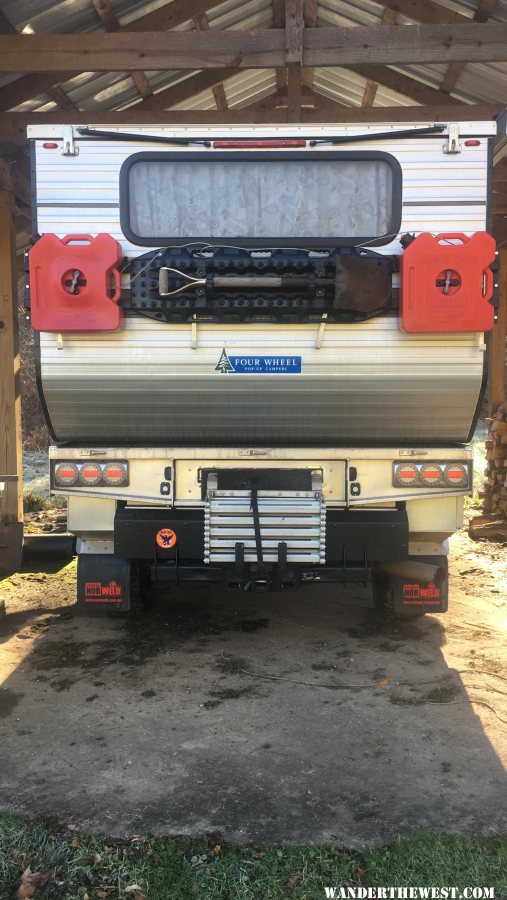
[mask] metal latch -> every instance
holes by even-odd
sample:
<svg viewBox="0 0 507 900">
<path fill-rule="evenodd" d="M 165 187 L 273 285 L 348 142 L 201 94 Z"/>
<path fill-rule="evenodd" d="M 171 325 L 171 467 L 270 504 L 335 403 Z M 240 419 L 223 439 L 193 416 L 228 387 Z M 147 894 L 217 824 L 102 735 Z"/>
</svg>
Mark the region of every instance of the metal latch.
<svg viewBox="0 0 507 900">
<path fill-rule="evenodd" d="M 61 152 L 62 155 L 67 157 L 70 156 L 77 156 L 79 153 L 79 149 L 74 143 L 73 126 L 63 126 L 63 140 Z"/>
<path fill-rule="evenodd" d="M 459 139 L 460 138 L 459 129 L 459 123 L 449 123 L 448 143 L 443 145 L 443 152 L 447 154 L 459 154 L 462 149 Z"/>
</svg>

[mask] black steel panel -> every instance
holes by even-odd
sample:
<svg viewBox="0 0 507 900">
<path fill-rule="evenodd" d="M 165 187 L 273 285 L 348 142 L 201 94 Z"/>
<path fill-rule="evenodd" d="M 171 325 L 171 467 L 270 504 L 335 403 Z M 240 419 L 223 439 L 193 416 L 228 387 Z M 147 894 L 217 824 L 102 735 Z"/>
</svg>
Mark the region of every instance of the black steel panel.
<svg viewBox="0 0 507 900">
<path fill-rule="evenodd" d="M 135 508 L 123 506 L 118 508 L 115 516 L 114 545 L 116 554 L 131 559 L 153 559 L 157 556 L 162 559 L 172 559 L 177 555 L 179 559 L 203 559 L 204 551 L 204 510 L 179 510 L 160 508 Z M 158 546 L 156 536 L 161 529 L 171 529 L 177 536 L 176 544 L 167 550 Z"/>
<path fill-rule="evenodd" d="M 329 510 L 327 514 L 326 535 L 326 561 L 330 566 L 335 562 L 348 564 L 362 561 L 366 558 L 369 563 L 382 560 L 391 561 L 406 560 L 408 553 L 408 517 L 405 509 L 395 510 Z"/>
<path fill-rule="evenodd" d="M 215 473 L 217 477 L 217 486 L 219 490 L 245 490 L 276 491 L 312 491 L 312 468 L 302 469 L 274 468 L 233 468 L 229 469 L 215 467 L 201 469 L 202 499 L 206 497 L 208 477 Z"/>
</svg>

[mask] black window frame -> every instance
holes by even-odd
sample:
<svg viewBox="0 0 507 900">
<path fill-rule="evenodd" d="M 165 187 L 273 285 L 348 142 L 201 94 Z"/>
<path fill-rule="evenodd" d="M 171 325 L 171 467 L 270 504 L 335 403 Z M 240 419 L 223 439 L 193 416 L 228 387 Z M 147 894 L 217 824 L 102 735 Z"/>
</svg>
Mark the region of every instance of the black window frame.
<svg viewBox="0 0 507 900">
<path fill-rule="evenodd" d="M 273 151 L 265 150 L 261 151 L 243 150 L 235 151 L 193 150 L 179 151 L 143 151 L 131 155 L 122 164 L 119 177 L 120 225 L 125 238 L 131 243 L 140 246 L 161 246 L 166 245 L 181 246 L 191 243 L 200 243 L 220 246 L 229 243 L 250 248 L 259 248 L 269 246 L 299 247 L 302 243 L 307 248 L 323 249 L 365 245 L 384 246 L 390 243 L 400 232 L 402 216 L 402 168 L 396 157 L 384 151 L 296 150 Z M 165 160 L 184 161 L 195 159 L 226 160 L 286 160 L 290 158 L 300 160 L 327 160 L 336 159 L 365 161 L 370 160 L 387 162 L 392 171 L 392 200 L 389 230 L 384 235 L 376 236 L 367 235 L 358 237 L 340 236 L 318 238 L 267 236 L 262 238 L 238 237 L 225 237 L 189 235 L 184 238 L 170 236 L 147 238 L 135 234 L 130 225 L 129 180 L 130 170 L 136 163 L 148 161 L 160 162 Z"/>
</svg>

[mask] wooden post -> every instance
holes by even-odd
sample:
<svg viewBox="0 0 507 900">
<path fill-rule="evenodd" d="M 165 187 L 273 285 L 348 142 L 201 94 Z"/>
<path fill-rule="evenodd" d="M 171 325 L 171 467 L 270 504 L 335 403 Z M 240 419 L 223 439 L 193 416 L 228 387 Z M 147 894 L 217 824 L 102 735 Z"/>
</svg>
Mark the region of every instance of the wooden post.
<svg viewBox="0 0 507 900">
<path fill-rule="evenodd" d="M 302 70 L 304 21 L 303 0 L 285 0 L 285 43 L 287 70 L 288 102 L 288 122 L 301 122 L 302 116 Z"/>
<path fill-rule="evenodd" d="M 17 305 L 17 285 L 15 251 L 14 196 L 8 165 L 0 159 L 0 476 L 17 477 L 4 483 L 4 488 L 0 493 L 0 578 L 16 570 L 21 562 L 23 531 L 21 410 L 20 403 L 20 369 Z"/>
<path fill-rule="evenodd" d="M 490 360 L 489 403 L 490 412 L 495 412 L 498 407 L 506 398 L 505 367 L 505 359 L 507 324 L 507 244 L 499 248 L 499 305 L 497 313 L 497 321 L 492 332 Z"/>
</svg>

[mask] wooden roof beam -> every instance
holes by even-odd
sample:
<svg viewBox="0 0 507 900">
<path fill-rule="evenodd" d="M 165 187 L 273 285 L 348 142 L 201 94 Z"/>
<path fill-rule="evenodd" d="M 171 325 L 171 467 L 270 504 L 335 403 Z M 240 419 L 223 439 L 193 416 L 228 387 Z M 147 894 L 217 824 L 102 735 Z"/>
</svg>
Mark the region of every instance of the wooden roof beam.
<svg viewBox="0 0 507 900">
<path fill-rule="evenodd" d="M 301 106 L 304 108 L 326 110 L 330 111 L 335 110 L 342 110 L 346 108 L 345 104 L 340 103 L 303 85 L 301 91 Z M 273 108 L 283 108 L 288 106 L 288 91 L 286 87 L 283 91 L 277 92 L 261 102 L 263 102 L 273 99 Z"/>
<path fill-rule="evenodd" d="M 418 22 L 431 25 L 439 25 L 467 23 L 486 23 L 498 4 L 498 0 L 479 0 L 478 8 L 473 16 L 468 16 L 453 11 L 433 0 L 375 0 L 378 4 L 407 16 Z M 448 95 L 452 93 L 465 67 L 467 60 L 450 63 L 440 89 L 442 93 Z"/>
<path fill-rule="evenodd" d="M 228 104 L 222 80 L 221 82 L 212 86 L 212 90 L 214 97 L 216 106 L 218 110 L 228 110 Z M 202 13 L 193 17 L 194 24 L 197 30 L 204 31 L 209 30 L 209 22 L 206 13 Z"/>
<path fill-rule="evenodd" d="M 304 0 L 303 10 L 304 28 L 313 28 L 317 26 L 317 0 Z M 272 0 L 273 10 L 273 28 L 281 28 L 285 27 L 285 0 Z M 280 67 L 276 69 L 276 76 L 277 90 L 282 91 L 287 86 L 287 71 L 285 67 Z M 314 79 L 314 67 L 308 67 L 303 69 L 302 76 L 302 84 L 307 87 L 312 88 Z"/>
<path fill-rule="evenodd" d="M 417 22 L 430 25 L 469 23 L 472 19 L 468 16 L 451 10 L 447 7 L 433 0 L 375 0 L 376 4 L 412 19 Z"/>
<path fill-rule="evenodd" d="M 90 0 L 98 16 L 106 31 L 111 32 L 117 31 L 120 27 L 120 23 L 112 6 L 109 0 Z M 144 71 L 133 71 L 130 75 L 140 95 L 144 98 L 148 97 L 153 93 L 151 87 Z"/>
<path fill-rule="evenodd" d="M 304 17 L 304 28 L 313 28 L 317 27 L 317 0 L 305 0 L 303 13 Z M 302 78 L 303 85 L 311 89 L 313 88 L 314 78 L 314 67 L 308 67 L 303 69 Z"/>
<path fill-rule="evenodd" d="M 121 26 L 116 30 L 124 32 L 163 31 L 173 29 L 204 11 L 209 11 L 220 4 L 224 0 L 172 0 L 153 12 L 143 15 L 132 21 L 126 26 Z M 48 72 L 26 75 L 0 89 L 0 110 L 8 110 L 27 100 L 50 92 L 53 86 L 80 74 L 83 70 L 82 66 L 76 71 L 68 71 L 63 79 L 60 72 Z"/>
<path fill-rule="evenodd" d="M 302 80 L 304 20 L 303 10 L 304 0 L 285 0 L 285 46 L 287 69 L 288 107 L 288 115 L 289 121 L 296 122 L 301 121 Z"/>
<path fill-rule="evenodd" d="M 365 108 L 373 106 L 373 105 L 378 88 L 379 82 L 369 79 L 367 79 L 361 106 Z M 388 8 L 386 8 L 383 15 L 381 25 L 384 26 L 392 26 L 396 25 L 397 16 L 397 12 Z"/>
<path fill-rule="evenodd" d="M 285 27 L 285 0 L 272 0 L 273 22 L 273 28 L 277 29 L 281 29 Z M 276 82 L 277 90 L 280 91 L 287 87 L 287 71 L 284 65 L 276 68 Z"/>
<path fill-rule="evenodd" d="M 466 61 L 460 61 L 449 64 L 441 86 L 441 90 L 448 95 L 454 90 L 459 79 L 466 65 Z M 473 21 L 481 23 L 485 23 L 493 12 L 497 5 L 498 0 L 480 0 L 478 8 L 473 17 Z"/>
<path fill-rule="evenodd" d="M 336 122 L 336 112 L 343 114 L 343 109 L 350 109 L 343 104 L 327 98 L 323 95 L 316 92 L 309 88 L 302 86 L 301 93 L 301 110 L 321 113 L 321 117 L 325 115 L 329 121 L 329 118 Z M 260 117 L 261 111 L 276 110 L 281 110 L 288 111 L 288 90 L 286 87 L 284 90 L 270 95 L 245 107 L 241 107 L 241 112 L 252 111 L 259 115 L 259 121 L 263 121 Z M 285 120 L 286 122 L 290 121 L 287 116 Z"/>
<path fill-rule="evenodd" d="M 386 66 L 372 65 L 367 64 L 348 66 L 350 70 L 365 78 L 390 89 L 426 106 L 441 103 L 449 103 L 449 96 L 440 89 L 433 88 L 416 79 L 399 72 Z M 452 101 L 458 104 L 464 102 L 453 96 Z"/>
<path fill-rule="evenodd" d="M 56 105 L 61 109 L 75 109 L 75 106 L 62 89 L 56 86 L 49 86 L 49 88 L 46 92 Z M 8 20 L 3 13 L 0 12 L 0 34 L 5 34 L 16 35 L 17 31 Z"/>
<path fill-rule="evenodd" d="M 61 35 L 0 35 L 0 54 L 3 72 L 74 70 L 78 60 L 87 71 L 143 71 L 147 58 L 155 70 L 215 68 L 219 65 L 243 68 L 274 68 L 288 61 L 284 30 L 262 29 L 250 31 L 229 30 L 221 31 L 213 29 L 207 32 L 148 32 L 140 34 L 122 33 L 90 33 L 72 35 L 72 41 L 62 41 Z M 395 58 L 399 64 L 461 61 L 478 62 L 507 61 L 507 22 L 483 23 L 485 24 L 388 27 L 383 28 L 380 42 L 377 26 L 303 29 L 302 66 L 349 66 L 368 63 L 389 64 Z"/>
<path fill-rule="evenodd" d="M 235 75 L 239 74 L 241 69 L 230 67 L 222 69 L 208 69 L 190 76 L 175 84 L 156 93 L 151 97 L 136 105 L 130 109 L 143 113 L 149 111 L 156 112 L 162 112 L 206 90 L 212 89 Z"/>
</svg>

